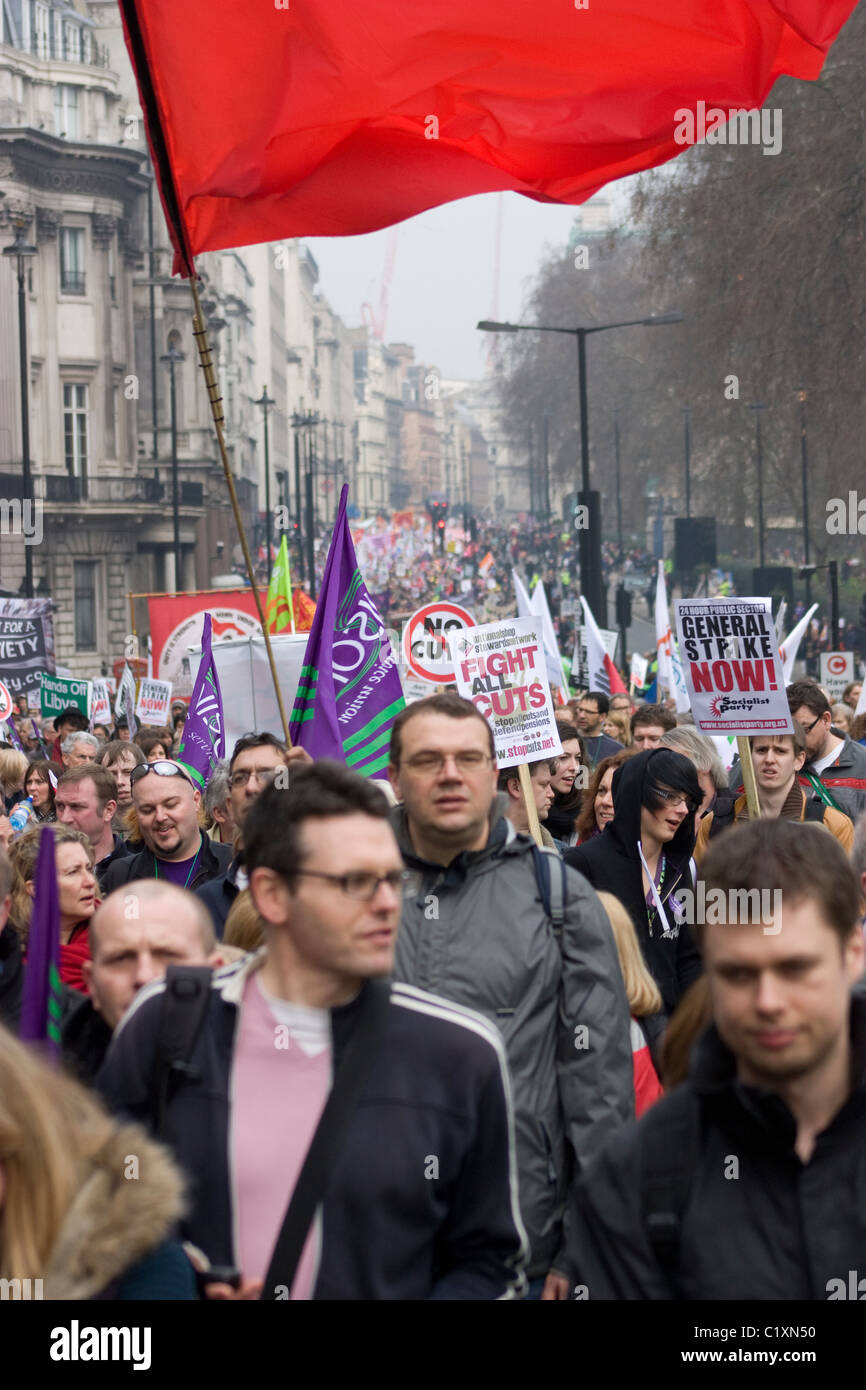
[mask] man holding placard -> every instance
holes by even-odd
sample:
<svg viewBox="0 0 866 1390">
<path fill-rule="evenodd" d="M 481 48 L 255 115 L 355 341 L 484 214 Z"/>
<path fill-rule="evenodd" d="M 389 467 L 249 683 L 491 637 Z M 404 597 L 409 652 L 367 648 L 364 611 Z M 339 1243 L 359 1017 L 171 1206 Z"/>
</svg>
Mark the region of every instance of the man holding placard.
<svg viewBox="0 0 866 1390">
<path fill-rule="evenodd" d="M 422 874 L 419 895 L 404 900 L 395 960 L 395 978 L 479 1011 L 497 1025 L 504 1039 L 513 1082 L 521 1214 L 529 1237 L 531 1293 L 549 1300 L 566 1298 L 567 1285 L 560 1257 L 564 1203 L 572 1172 L 635 1114 L 628 1006 L 609 922 L 588 882 L 517 833 L 504 814 L 505 797 L 496 794 L 497 772 L 493 730 L 477 702 L 445 693 L 412 703 L 397 715 L 391 735 L 389 777 L 400 803 L 391 820 L 406 866 Z M 519 640 L 509 659 L 492 659 L 496 643 L 477 627 L 462 635 L 464 666 L 483 658 L 486 674 L 466 673 L 480 683 L 475 700 L 489 707 L 520 708 L 523 687 L 528 708 L 540 697 L 535 674 L 541 647 Z M 550 737 L 541 727 L 527 733 L 520 747 Z M 538 859 L 544 859 L 549 909 L 544 904 Z M 558 889 L 561 902 L 558 914 L 552 896 Z M 558 942 L 553 914 L 559 917 L 561 934 Z"/>
</svg>

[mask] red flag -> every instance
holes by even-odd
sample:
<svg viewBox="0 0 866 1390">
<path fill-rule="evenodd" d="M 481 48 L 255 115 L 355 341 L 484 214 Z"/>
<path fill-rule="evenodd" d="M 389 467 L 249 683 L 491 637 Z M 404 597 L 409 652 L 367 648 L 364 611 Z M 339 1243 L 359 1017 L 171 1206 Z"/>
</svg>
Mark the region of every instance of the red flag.
<svg viewBox="0 0 866 1390">
<path fill-rule="evenodd" d="M 176 252 L 175 269 L 188 273 L 197 252 L 297 236 L 357 234 L 374 230 L 454 199 L 507 188 L 544 202 L 581 203 L 606 182 L 666 161 L 686 147 L 675 139 L 679 110 L 695 110 L 699 101 L 726 111 L 760 106 L 781 73 L 814 80 L 829 47 L 857 0 L 667 0 L 660 6 L 641 0 L 471 0 L 436 0 L 403 4 L 390 0 L 293 0 L 252 6 L 245 0 L 119 0 L 164 205 Z"/>
</svg>

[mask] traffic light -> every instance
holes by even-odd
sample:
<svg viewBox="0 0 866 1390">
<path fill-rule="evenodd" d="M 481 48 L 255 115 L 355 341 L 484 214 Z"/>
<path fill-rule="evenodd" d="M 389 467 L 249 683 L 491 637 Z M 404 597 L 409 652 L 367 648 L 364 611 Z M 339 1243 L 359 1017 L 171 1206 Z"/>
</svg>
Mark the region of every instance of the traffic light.
<svg viewBox="0 0 866 1390">
<path fill-rule="evenodd" d="M 621 584 L 616 590 L 616 622 L 618 627 L 626 630 L 632 625 L 632 608 L 631 593 Z"/>
</svg>

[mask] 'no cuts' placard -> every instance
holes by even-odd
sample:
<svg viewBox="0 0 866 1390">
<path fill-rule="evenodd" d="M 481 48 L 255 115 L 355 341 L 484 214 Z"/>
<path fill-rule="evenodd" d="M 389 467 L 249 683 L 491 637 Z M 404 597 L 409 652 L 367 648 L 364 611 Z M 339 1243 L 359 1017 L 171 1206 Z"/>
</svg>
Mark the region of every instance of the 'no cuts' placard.
<svg viewBox="0 0 866 1390">
<path fill-rule="evenodd" d="M 793 732 L 769 598 L 743 598 L 739 599 L 679 600 L 675 605 L 679 647 L 695 725 L 701 733 L 752 735 L 764 732 Z"/>
<path fill-rule="evenodd" d="M 472 701 L 493 729 L 497 765 L 504 767 L 562 755 L 562 746 L 556 728 L 556 717 L 546 673 L 540 618 L 506 618 L 498 622 L 470 628 L 450 636 L 449 642 L 459 694 Z"/>
</svg>

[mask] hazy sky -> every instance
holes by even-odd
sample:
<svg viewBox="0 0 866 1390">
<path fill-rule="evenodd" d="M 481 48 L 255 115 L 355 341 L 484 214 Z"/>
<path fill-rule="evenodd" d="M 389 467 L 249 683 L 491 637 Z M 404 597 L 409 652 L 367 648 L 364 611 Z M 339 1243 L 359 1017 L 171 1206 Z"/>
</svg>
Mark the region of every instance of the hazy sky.
<svg viewBox="0 0 866 1390">
<path fill-rule="evenodd" d="M 387 320 L 386 341 L 405 341 L 415 346 L 419 360 L 438 366 L 444 376 L 477 378 L 483 374 L 485 334 L 476 331 L 477 320 L 492 316 L 498 194 L 486 194 L 437 207 L 399 224 Z M 546 246 L 557 248 L 566 244 L 579 207 L 540 203 L 511 192 L 503 193 L 499 319 L 518 319 L 525 294 L 538 269 Z M 349 326 L 361 323 L 361 305 L 366 299 L 377 309 L 390 230 L 360 236 L 306 239 L 319 265 L 321 291 Z M 625 207 L 626 180 L 603 191 L 619 207 Z"/>
</svg>

